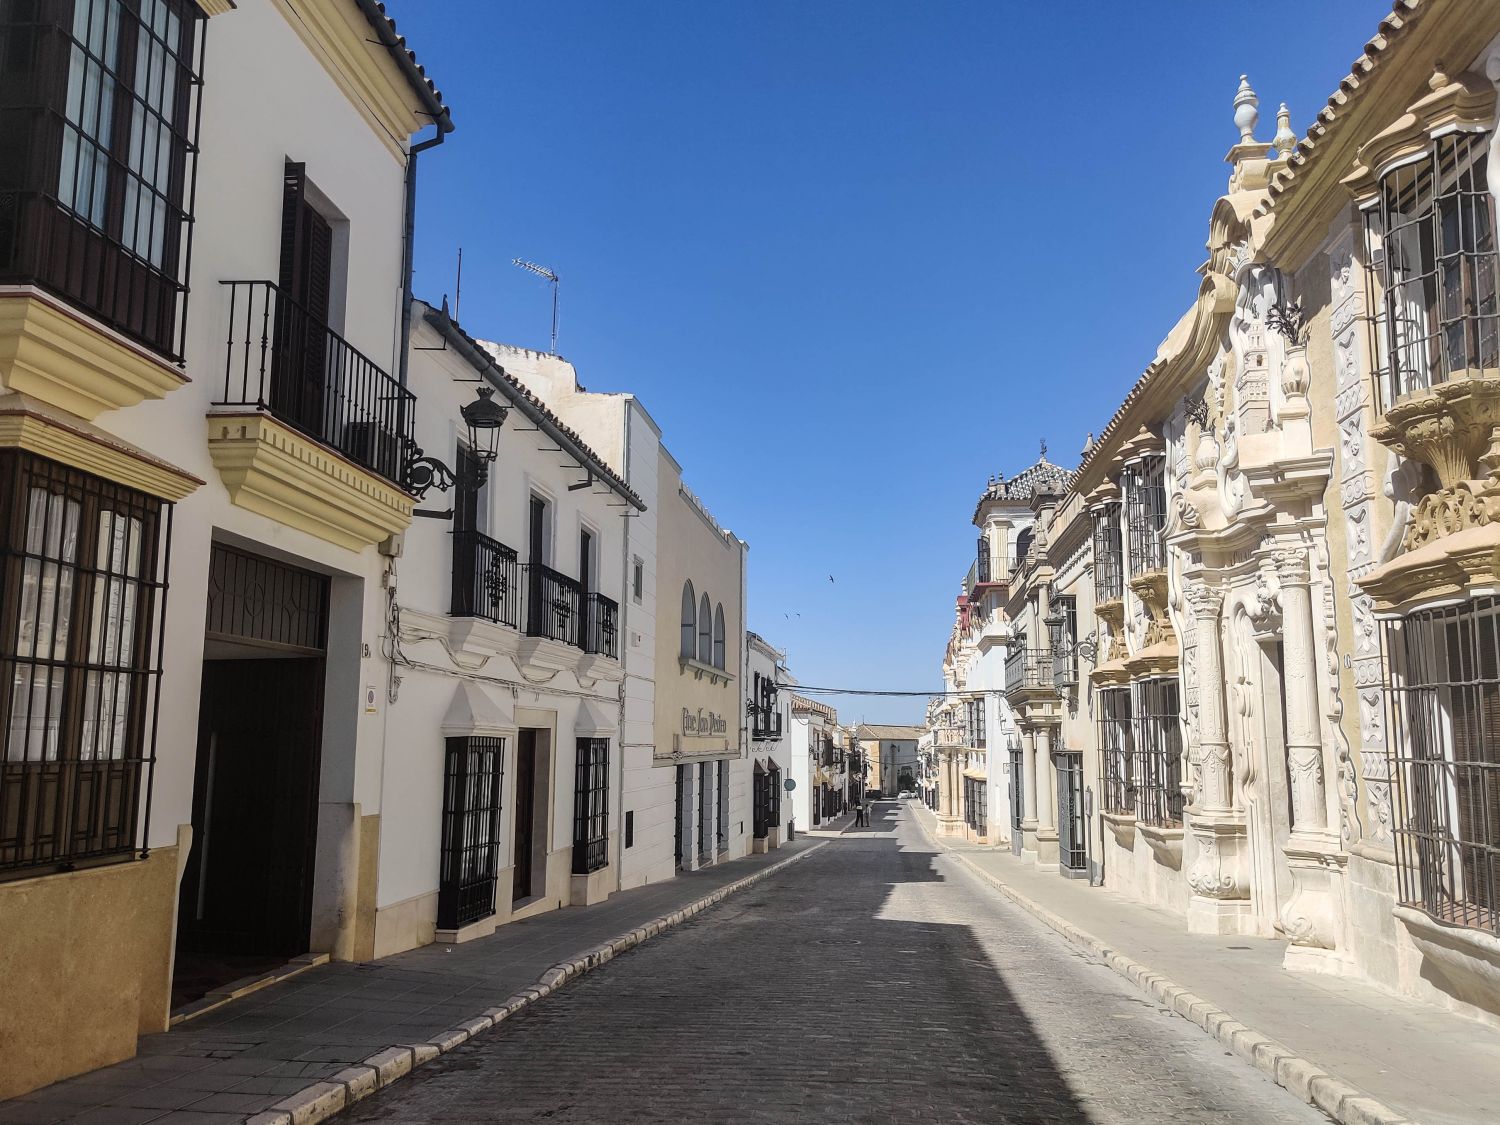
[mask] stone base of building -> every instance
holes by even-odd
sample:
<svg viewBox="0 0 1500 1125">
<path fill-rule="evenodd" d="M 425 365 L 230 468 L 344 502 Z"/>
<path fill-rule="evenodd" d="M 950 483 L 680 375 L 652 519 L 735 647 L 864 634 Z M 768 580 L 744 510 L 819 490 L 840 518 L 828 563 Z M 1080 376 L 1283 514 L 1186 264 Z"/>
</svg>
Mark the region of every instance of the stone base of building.
<svg viewBox="0 0 1500 1125">
<path fill-rule="evenodd" d="M 497 930 L 500 923 L 498 915 L 492 914 L 455 930 L 438 928 L 434 932 L 434 941 L 439 944 L 459 944 L 490 936 Z"/>
<path fill-rule="evenodd" d="M 186 832 L 179 834 L 179 845 L 154 849 L 147 858 L 0 884 L 0 979 L 5 982 L 0 1011 L 0 1044 L 4 1044 L 4 1060 L 0 1067 L 0 1099 L 14 1097 L 50 1083 L 132 1057 L 140 1034 L 166 1031 L 168 1025 L 180 852 L 186 855 Z"/>
<path fill-rule="evenodd" d="M 1036 861 L 1039 866 L 1057 866 L 1060 861 L 1059 837 L 1055 829 L 1049 831 L 1044 829 L 1036 832 Z"/>
<path fill-rule="evenodd" d="M 751 854 L 765 854 L 772 848 L 768 837 L 753 837 L 751 841 Z"/>
<path fill-rule="evenodd" d="M 585 906 L 594 905 L 607 899 L 612 892 L 617 878 L 617 873 L 612 866 L 607 866 L 585 875 L 574 874 L 570 876 L 570 906 Z"/>
<path fill-rule="evenodd" d="M 1290 971 L 1349 977 L 1359 976 L 1358 970 L 1338 950 L 1292 944 L 1287 947 L 1283 959 L 1283 967 Z"/>
<path fill-rule="evenodd" d="M 959 817 L 939 815 L 937 821 L 937 832 L 940 837 L 966 837 L 968 830 L 966 823 Z"/>
<path fill-rule="evenodd" d="M 1211 899 L 1194 895 L 1189 898 L 1187 910 L 1187 929 L 1189 933 L 1217 935 L 1224 936 L 1253 934 L 1257 932 L 1258 922 L 1249 899 Z"/>
</svg>

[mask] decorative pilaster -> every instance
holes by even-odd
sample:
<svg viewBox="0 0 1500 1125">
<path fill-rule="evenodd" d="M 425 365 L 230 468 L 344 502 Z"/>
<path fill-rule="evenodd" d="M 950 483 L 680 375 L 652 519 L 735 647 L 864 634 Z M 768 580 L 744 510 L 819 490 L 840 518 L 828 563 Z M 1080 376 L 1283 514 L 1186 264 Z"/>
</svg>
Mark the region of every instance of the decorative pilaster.
<svg viewBox="0 0 1500 1125">
<path fill-rule="evenodd" d="M 1186 597 L 1195 622 L 1197 639 L 1196 654 L 1199 683 L 1197 736 L 1198 798 L 1201 809 L 1206 812 L 1229 811 L 1232 807 L 1232 794 L 1222 655 L 1219 628 L 1223 596 L 1220 590 L 1196 582 L 1186 590 Z"/>
<path fill-rule="evenodd" d="M 1058 863 L 1059 853 L 1059 836 L 1056 824 L 1056 801 L 1053 766 L 1050 747 L 1052 731 L 1046 726 L 1037 726 L 1036 731 L 1036 745 L 1037 849 L 1037 862 L 1043 866 Z"/>
<path fill-rule="evenodd" d="M 1275 552 L 1274 559 L 1279 582 L 1283 622 L 1283 676 L 1287 740 L 1287 755 L 1292 804 L 1293 832 L 1303 834 L 1325 830 L 1328 824 L 1318 694 L 1318 675 L 1308 560 L 1304 550 L 1296 548 Z"/>
</svg>

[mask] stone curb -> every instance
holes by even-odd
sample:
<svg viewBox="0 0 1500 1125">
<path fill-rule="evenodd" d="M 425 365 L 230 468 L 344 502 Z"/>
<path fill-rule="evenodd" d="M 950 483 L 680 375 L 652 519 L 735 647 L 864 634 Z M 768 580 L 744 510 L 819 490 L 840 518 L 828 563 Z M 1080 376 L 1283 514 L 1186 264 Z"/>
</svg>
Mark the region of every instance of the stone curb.
<svg viewBox="0 0 1500 1125">
<path fill-rule="evenodd" d="M 916 820 L 929 839 L 1007 897 L 1072 943 L 1082 947 L 1161 1004 L 1201 1028 L 1242 1059 L 1297 1097 L 1315 1106 L 1342 1125 L 1419 1125 L 1413 1121 L 1263 1034 L 1235 1020 L 1229 1013 L 1183 988 L 1161 974 L 1123 954 L 1020 892 L 932 835 L 926 825 Z"/>
<path fill-rule="evenodd" d="M 605 964 L 615 956 L 637 946 L 744 889 L 809 856 L 827 844 L 823 842 L 733 882 L 685 906 L 636 927 L 626 933 L 592 947 L 576 957 L 547 969 L 532 986 L 522 989 L 498 1005 L 421 1043 L 394 1045 L 305 1088 L 248 1119 L 247 1125 L 312 1125 L 325 1120 L 502 1022 L 579 976 Z"/>
</svg>

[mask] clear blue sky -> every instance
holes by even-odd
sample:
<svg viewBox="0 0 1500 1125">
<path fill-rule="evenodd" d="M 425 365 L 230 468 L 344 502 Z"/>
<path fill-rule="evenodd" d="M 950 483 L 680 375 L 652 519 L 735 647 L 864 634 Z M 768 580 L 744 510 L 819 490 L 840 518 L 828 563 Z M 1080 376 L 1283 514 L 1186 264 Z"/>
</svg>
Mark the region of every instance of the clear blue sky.
<svg viewBox="0 0 1500 1125">
<path fill-rule="evenodd" d="M 390 1 L 391 12 L 451 104 L 458 130 L 421 164 L 416 287 L 430 301 L 452 291 L 456 248 L 464 247 L 462 320 L 473 333 L 546 350 L 551 309 L 545 284 L 508 264 L 517 255 L 552 267 L 563 277 L 560 347 L 592 390 L 631 390 L 652 410 L 688 479 L 721 521 L 750 543 L 750 626 L 788 651 L 793 672 L 806 684 L 908 690 L 937 688 L 958 585 L 973 554 L 972 506 L 989 473 L 1027 466 L 1045 435 L 1054 461 L 1073 466 L 1087 430 L 1100 430 L 1195 292 L 1211 202 L 1225 187 L 1233 95 L 1243 71 L 1261 97 L 1260 137 L 1272 136 L 1277 102 L 1287 101 L 1300 136 L 1390 7 L 1389 0 L 1049 4 L 872 0 Z M 844 720 L 921 721 L 922 700 L 836 700 Z"/>
</svg>

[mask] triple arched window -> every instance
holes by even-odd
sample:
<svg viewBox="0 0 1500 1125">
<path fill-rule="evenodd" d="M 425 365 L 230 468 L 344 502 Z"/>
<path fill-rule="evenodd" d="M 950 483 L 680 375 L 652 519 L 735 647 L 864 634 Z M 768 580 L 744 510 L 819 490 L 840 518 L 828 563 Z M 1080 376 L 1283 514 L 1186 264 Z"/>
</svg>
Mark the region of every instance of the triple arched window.
<svg viewBox="0 0 1500 1125">
<path fill-rule="evenodd" d="M 725 620 L 722 603 L 714 605 L 705 591 L 699 598 L 690 579 L 684 584 L 681 607 L 680 657 L 722 669 L 726 666 L 726 643 Z"/>
</svg>

